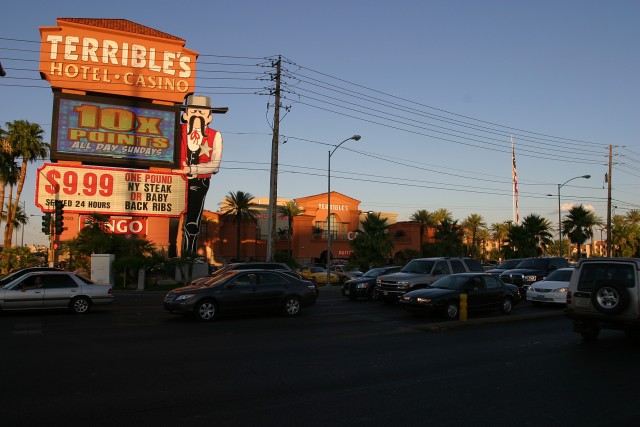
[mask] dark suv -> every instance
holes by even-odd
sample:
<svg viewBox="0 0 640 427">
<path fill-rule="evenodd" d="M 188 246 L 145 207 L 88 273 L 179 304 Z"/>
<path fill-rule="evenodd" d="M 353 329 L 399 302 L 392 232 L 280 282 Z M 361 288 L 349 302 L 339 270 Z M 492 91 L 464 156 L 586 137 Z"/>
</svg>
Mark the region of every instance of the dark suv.
<svg viewBox="0 0 640 427">
<path fill-rule="evenodd" d="M 518 287 L 520 292 L 521 298 L 525 300 L 527 291 L 533 283 L 543 279 L 549 274 L 557 269 L 570 267 L 568 261 L 563 257 L 536 257 L 534 258 L 525 258 L 518 264 L 517 268 L 505 271 L 499 276 L 502 281 L 506 283 L 512 284 Z"/>
<path fill-rule="evenodd" d="M 423 258 L 413 259 L 408 263 L 398 272 L 390 274 L 386 274 L 377 278 L 376 285 L 376 291 L 383 301 L 387 303 L 392 303 L 398 300 L 401 296 L 407 292 L 429 286 L 442 277 L 455 273 L 476 272 L 484 272 L 484 269 L 478 260 L 471 258 L 436 257 L 432 258 Z"/>
</svg>

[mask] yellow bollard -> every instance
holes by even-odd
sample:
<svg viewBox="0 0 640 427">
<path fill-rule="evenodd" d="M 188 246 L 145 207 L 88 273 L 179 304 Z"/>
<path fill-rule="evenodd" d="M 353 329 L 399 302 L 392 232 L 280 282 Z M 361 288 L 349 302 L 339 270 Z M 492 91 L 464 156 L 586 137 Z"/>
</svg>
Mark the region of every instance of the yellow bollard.
<svg viewBox="0 0 640 427">
<path fill-rule="evenodd" d="M 463 293 L 464 294 L 460 294 L 460 304 L 459 309 L 460 307 L 459 320 L 462 321 L 467 321 L 467 294 Z"/>
</svg>

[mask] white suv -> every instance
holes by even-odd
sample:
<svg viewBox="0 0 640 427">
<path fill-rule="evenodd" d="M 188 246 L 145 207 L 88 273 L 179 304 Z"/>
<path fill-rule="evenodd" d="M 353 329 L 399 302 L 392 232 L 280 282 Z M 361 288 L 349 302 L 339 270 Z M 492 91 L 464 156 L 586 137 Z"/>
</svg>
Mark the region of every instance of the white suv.
<svg viewBox="0 0 640 427">
<path fill-rule="evenodd" d="M 584 339 L 595 340 L 602 328 L 622 330 L 629 332 L 635 332 L 640 331 L 639 300 L 640 258 L 593 258 L 580 260 L 571 278 L 567 295 L 567 308 L 565 312 L 567 316 L 574 321 L 574 330 L 582 335 Z"/>
</svg>

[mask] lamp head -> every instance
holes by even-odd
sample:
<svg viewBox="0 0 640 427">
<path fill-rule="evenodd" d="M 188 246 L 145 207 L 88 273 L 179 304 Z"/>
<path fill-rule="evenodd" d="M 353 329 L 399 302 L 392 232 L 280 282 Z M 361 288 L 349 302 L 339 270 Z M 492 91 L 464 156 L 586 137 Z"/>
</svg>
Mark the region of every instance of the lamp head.
<svg viewBox="0 0 640 427">
<path fill-rule="evenodd" d="M 354 135 L 350 138 L 355 141 L 359 141 L 361 138 L 361 136 L 356 134 L 357 135 Z"/>
<path fill-rule="evenodd" d="M 592 175 L 583 175 L 582 178 L 589 179 L 591 176 Z"/>
</svg>

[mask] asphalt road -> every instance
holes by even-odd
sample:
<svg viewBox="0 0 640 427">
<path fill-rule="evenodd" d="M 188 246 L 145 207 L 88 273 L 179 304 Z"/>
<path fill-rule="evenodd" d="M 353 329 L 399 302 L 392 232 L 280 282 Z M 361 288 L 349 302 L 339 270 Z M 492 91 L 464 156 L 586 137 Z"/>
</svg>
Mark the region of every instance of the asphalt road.
<svg viewBox="0 0 640 427">
<path fill-rule="evenodd" d="M 412 425 L 501 426 L 632 425 L 640 416 L 640 398 L 635 381 L 640 373 L 640 343 L 618 332 L 604 331 L 596 344 L 584 343 L 557 307 L 533 307 L 525 303 L 516 307 L 512 315 L 483 314 L 467 322 L 443 322 L 439 319 L 409 316 L 398 307 L 364 301 L 350 302 L 335 288 L 322 288 L 318 304 L 305 310 L 297 319 L 271 314 L 223 318 L 206 325 L 162 312 L 162 294 L 119 293 L 113 306 L 79 316 L 64 312 L 6 313 L 0 316 L 0 335 L 3 347 L 0 380 L 5 389 L 0 404 L 3 426 L 61 425 L 122 426 L 134 425 L 297 426 L 369 426 Z"/>
</svg>

